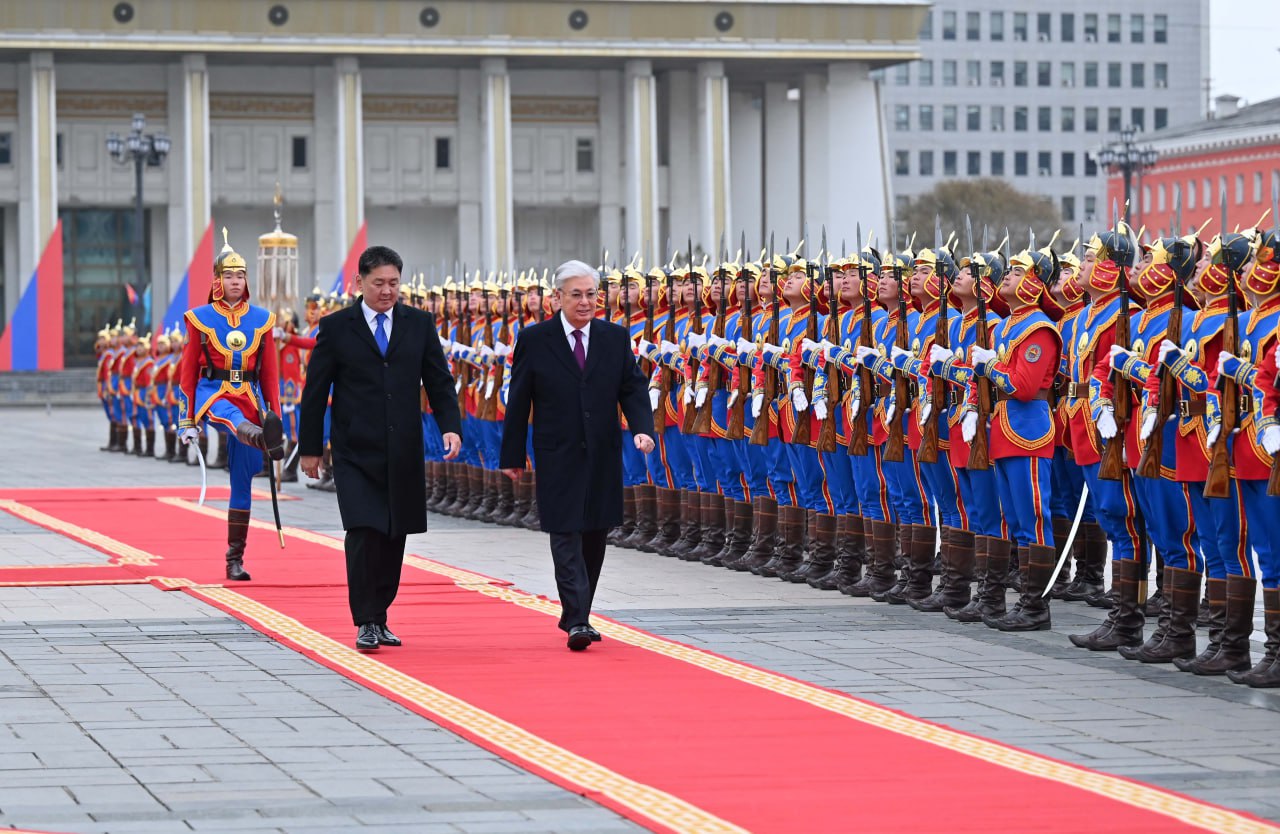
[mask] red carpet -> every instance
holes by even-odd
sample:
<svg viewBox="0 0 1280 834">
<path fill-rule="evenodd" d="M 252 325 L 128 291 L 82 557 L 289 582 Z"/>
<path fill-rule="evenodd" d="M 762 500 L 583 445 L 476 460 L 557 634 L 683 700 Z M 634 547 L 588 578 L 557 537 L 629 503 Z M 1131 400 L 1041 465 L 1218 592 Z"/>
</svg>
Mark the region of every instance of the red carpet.
<svg viewBox="0 0 1280 834">
<path fill-rule="evenodd" d="M 607 639 L 581 655 L 566 652 L 549 604 L 492 580 L 420 561 L 407 569 L 391 623 L 407 645 L 363 657 L 348 648 L 354 632 L 347 613 L 341 544 L 302 532 L 280 551 L 273 530 L 252 529 L 246 565 L 255 581 L 230 587 L 187 589 L 316 659 L 538 773 L 592 797 L 655 830 L 789 832 L 1027 831 L 1068 832 L 1274 831 L 1270 823 L 1161 790 L 1036 756 L 614 624 L 601 623 Z M 65 490 L 54 496 L 29 491 L 0 507 L 30 519 L 33 510 L 47 515 L 41 523 L 116 555 L 112 541 L 159 560 L 120 566 L 121 575 L 175 578 L 200 583 L 220 583 L 224 521 L 162 497 L 85 491 L 78 497 Z"/>
</svg>

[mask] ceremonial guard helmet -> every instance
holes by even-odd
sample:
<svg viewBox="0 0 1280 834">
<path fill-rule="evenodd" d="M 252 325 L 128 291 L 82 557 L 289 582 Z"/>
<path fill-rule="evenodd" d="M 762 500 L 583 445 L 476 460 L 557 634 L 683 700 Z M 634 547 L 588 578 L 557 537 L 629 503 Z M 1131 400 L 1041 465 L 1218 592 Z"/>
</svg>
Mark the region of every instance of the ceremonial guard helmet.
<svg viewBox="0 0 1280 834">
<path fill-rule="evenodd" d="M 230 246 L 226 227 L 223 228 L 224 245 L 214 262 L 214 279 L 210 288 L 209 303 L 222 300 L 223 296 L 222 276 L 227 271 L 237 269 L 248 271 L 245 259 Z M 250 299 L 250 291 L 246 278 L 245 293 L 242 300 L 246 302 Z"/>
</svg>

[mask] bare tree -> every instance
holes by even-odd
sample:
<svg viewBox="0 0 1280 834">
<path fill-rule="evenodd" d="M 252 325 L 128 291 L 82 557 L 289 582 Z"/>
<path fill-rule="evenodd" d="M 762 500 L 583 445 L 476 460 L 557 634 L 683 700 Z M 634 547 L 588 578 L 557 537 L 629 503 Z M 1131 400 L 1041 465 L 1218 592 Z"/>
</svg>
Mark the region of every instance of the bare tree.
<svg viewBox="0 0 1280 834">
<path fill-rule="evenodd" d="M 1011 245 L 1015 252 L 1027 246 L 1028 230 L 1034 230 L 1038 247 L 1047 244 L 1055 231 L 1061 229 L 1067 244 L 1054 246 L 1061 252 L 1079 232 L 1063 226 L 1061 217 L 1050 198 L 1020 192 L 1001 179 L 983 178 L 942 181 L 933 190 L 910 200 L 898 217 L 899 241 L 905 241 L 912 232 L 916 232 L 915 248 L 934 245 L 935 216 L 940 218 L 944 240 L 953 230 L 959 237 L 958 249 L 963 249 L 967 245 L 964 241 L 965 218 L 967 214 L 975 231 L 975 246 L 982 246 L 981 232 L 985 224 L 990 231 L 988 245 L 993 248 L 1002 241 L 1007 227 L 1011 237 Z"/>
</svg>

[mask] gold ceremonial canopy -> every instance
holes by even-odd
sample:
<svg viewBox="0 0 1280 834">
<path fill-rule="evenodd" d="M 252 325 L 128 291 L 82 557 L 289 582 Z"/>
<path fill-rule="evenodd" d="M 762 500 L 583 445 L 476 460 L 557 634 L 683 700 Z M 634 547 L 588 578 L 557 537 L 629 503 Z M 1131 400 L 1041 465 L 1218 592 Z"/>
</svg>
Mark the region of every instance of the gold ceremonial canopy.
<svg viewBox="0 0 1280 834">
<path fill-rule="evenodd" d="M 298 251 L 298 240 L 296 236 L 283 230 L 281 212 L 283 197 L 280 186 L 277 182 L 274 200 L 274 230 L 259 237 L 257 283 L 253 293 L 257 303 L 278 314 L 297 307 L 300 295 Z"/>
</svg>

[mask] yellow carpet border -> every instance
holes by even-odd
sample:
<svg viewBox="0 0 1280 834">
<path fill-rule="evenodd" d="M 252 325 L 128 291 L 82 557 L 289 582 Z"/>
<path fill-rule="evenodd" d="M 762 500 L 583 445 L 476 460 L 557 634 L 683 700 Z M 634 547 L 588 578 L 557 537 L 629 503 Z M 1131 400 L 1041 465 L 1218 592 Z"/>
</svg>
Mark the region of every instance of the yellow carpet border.
<svg viewBox="0 0 1280 834">
<path fill-rule="evenodd" d="M 109 554 L 113 554 L 117 564 L 148 566 L 156 564 L 159 557 L 101 534 L 55 517 L 11 499 L 0 499 L 0 510 L 4 510 L 17 517 L 78 539 Z"/>
</svg>

